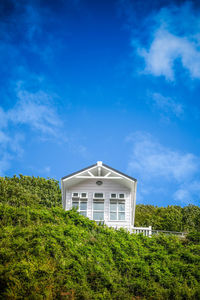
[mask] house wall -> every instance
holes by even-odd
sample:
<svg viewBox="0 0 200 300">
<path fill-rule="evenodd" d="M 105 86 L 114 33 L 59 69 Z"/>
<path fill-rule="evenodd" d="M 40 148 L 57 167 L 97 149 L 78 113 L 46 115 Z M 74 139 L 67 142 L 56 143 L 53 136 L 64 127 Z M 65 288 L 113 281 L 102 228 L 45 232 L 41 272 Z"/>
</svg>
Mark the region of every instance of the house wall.
<svg viewBox="0 0 200 300">
<path fill-rule="evenodd" d="M 104 221 L 108 226 L 117 227 L 125 227 L 129 228 L 132 223 L 132 213 L 131 194 L 130 189 L 120 184 L 118 178 L 117 180 L 111 179 L 102 180 L 103 184 L 99 187 L 96 183 L 97 179 L 86 179 L 80 183 L 73 186 L 67 189 L 65 187 L 65 209 L 68 210 L 72 208 L 72 192 L 84 192 L 88 193 L 88 206 L 87 208 L 88 212 L 87 216 L 91 219 L 93 218 L 93 193 L 98 192 L 104 193 Z M 109 210 L 110 198 L 110 193 L 125 193 L 125 221 L 110 221 L 109 218 L 110 214 Z"/>
</svg>

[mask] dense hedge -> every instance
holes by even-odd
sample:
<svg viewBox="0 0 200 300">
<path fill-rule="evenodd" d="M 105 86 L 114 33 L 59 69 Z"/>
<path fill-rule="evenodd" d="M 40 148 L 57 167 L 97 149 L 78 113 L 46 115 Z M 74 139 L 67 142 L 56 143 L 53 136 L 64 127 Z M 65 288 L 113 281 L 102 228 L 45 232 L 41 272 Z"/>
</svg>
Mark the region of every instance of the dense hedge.
<svg viewBox="0 0 200 300">
<path fill-rule="evenodd" d="M 19 175 L 19 177 L 15 176 L 11 177 L 0 177 L 0 202 L 5 203 L 10 205 L 19 207 L 24 206 L 29 206 L 34 207 L 42 205 L 46 207 L 61 206 L 61 192 L 58 181 L 51 179 L 47 179 L 40 177 L 34 177 Z"/>
<path fill-rule="evenodd" d="M 158 207 L 151 205 L 143 205 L 141 204 L 136 206 L 136 217 L 135 226 L 151 226 L 155 229 L 160 230 L 179 231 L 183 231 L 187 232 L 192 231 L 200 231 L 200 206 L 190 205 L 183 207 L 178 206 Z"/>
<path fill-rule="evenodd" d="M 0 195 L 1 202 L 0 207 L 0 299 L 7 299 L 133 299 L 200 299 L 200 248 L 198 234 L 190 234 L 187 239 L 179 239 L 173 236 L 168 237 L 161 235 L 150 238 L 130 234 L 123 230 L 116 230 L 99 225 L 80 215 L 74 210 L 66 212 L 60 207 L 60 192 L 58 184 L 55 180 L 22 176 L 19 179 L 1 178 Z M 15 181 L 20 193 L 15 186 Z"/>
</svg>

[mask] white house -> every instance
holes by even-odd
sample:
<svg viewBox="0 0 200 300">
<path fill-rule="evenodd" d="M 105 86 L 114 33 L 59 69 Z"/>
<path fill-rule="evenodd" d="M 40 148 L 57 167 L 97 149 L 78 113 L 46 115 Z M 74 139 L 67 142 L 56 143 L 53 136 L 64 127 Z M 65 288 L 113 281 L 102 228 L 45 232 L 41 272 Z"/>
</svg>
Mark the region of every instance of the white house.
<svg viewBox="0 0 200 300">
<path fill-rule="evenodd" d="M 73 207 L 77 207 L 79 213 L 97 222 L 102 222 L 111 227 L 119 228 L 121 227 L 126 228 L 130 231 L 141 232 L 145 233 L 146 235 L 150 235 L 150 228 L 135 228 L 134 226 L 136 199 L 137 180 L 99 161 L 97 163 L 72 174 L 67 175 L 61 179 L 62 199 L 63 206 L 65 210 L 69 210 Z"/>
</svg>

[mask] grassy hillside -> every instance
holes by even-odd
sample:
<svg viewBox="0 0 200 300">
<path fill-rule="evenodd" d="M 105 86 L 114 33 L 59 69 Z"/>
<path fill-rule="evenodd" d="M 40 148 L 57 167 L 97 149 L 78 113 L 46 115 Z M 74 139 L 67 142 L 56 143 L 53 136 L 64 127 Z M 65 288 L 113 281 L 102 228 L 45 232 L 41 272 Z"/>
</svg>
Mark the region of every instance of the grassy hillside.
<svg viewBox="0 0 200 300">
<path fill-rule="evenodd" d="M 74 210 L 66 212 L 62 210 L 60 202 L 61 196 L 58 184 L 55 180 L 22 176 L 18 178 L 0 178 L 0 238 L 0 299 L 7 299 L 152 299 L 200 299 L 200 247 L 197 235 L 189 235 L 187 239 L 181 240 L 175 237 L 157 236 L 150 238 L 130 234 L 122 230 L 117 231 L 103 226 L 99 226 L 94 222 L 80 215 Z"/>
</svg>

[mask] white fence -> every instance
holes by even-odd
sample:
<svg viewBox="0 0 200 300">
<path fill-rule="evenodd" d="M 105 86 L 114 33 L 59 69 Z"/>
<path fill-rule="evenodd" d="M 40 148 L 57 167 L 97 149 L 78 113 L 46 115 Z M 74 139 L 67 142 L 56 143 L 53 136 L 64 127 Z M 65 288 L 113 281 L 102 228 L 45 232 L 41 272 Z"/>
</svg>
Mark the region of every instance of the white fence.
<svg viewBox="0 0 200 300">
<path fill-rule="evenodd" d="M 150 237 L 152 234 L 152 227 L 150 226 L 148 227 L 132 227 L 131 229 L 131 233 L 139 234 L 141 233 L 145 236 L 146 236 Z"/>
<path fill-rule="evenodd" d="M 185 238 L 184 237 L 188 234 L 185 232 L 168 231 L 162 230 L 156 230 L 152 229 L 152 226 L 146 227 L 132 227 L 124 226 L 122 227 L 131 233 L 138 234 L 142 233 L 145 236 L 152 237 L 150 236 L 155 235 L 161 233 L 162 233 L 166 235 L 174 235 Z M 123 226 L 112 226 L 116 229 L 119 229 Z"/>
<path fill-rule="evenodd" d="M 133 227 L 131 230 L 131 232 L 137 234 L 141 233 L 145 235 L 145 236 L 152 237 L 150 236 L 155 235 L 161 233 L 167 235 L 175 235 L 179 237 L 183 237 L 183 238 L 188 234 L 185 232 L 170 231 L 162 230 L 156 230 L 152 229 L 152 227 L 150 226 L 148 227 Z"/>
</svg>

